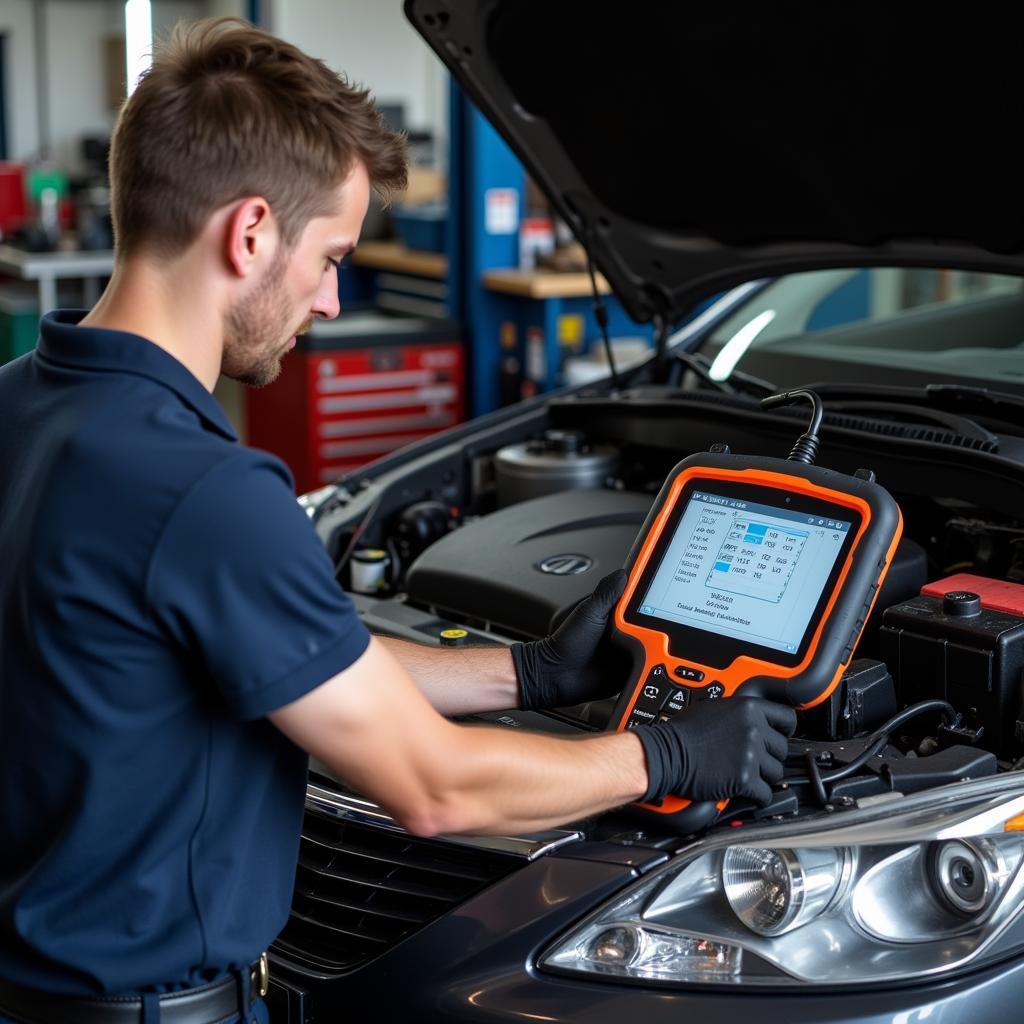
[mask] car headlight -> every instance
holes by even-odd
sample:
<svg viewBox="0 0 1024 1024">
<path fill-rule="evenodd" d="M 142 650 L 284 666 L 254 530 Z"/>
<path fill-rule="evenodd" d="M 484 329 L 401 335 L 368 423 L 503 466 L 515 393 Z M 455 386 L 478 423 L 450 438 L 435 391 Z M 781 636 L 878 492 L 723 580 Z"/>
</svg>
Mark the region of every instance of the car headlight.
<svg viewBox="0 0 1024 1024">
<path fill-rule="evenodd" d="M 822 818 L 768 826 L 744 826 L 740 842 L 735 829 L 693 844 L 595 913 L 549 949 L 538 961 L 542 969 L 645 983 L 814 984 L 870 983 L 948 974 L 1024 946 L 1024 780 L 1016 775 L 962 784 Z"/>
<path fill-rule="evenodd" d="M 753 847 L 733 847 L 725 850 L 722 866 L 722 885 L 728 902 L 735 914 L 751 931 L 764 936 L 779 935 L 806 923 L 819 915 L 837 893 L 849 855 L 846 849 L 796 849 Z"/>
</svg>

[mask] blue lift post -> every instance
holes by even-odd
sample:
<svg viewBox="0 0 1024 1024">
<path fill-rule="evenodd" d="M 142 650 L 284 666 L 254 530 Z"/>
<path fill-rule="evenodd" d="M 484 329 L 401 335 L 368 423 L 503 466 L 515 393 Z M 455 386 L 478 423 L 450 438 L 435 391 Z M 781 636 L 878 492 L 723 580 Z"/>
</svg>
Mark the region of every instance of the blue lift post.
<svg viewBox="0 0 1024 1024">
<path fill-rule="evenodd" d="M 493 267 L 510 267 L 518 265 L 518 226 L 526 185 L 525 172 L 515 155 L 486 119 L 453 83 L 450 88 L 449 150 L 448 291 L 451 307 L 462 321 L 469 362 L 469 412 L 473 417 L 499 407 L 500 372 L 502 360 L 501 325 L 509 316 L 500 297 L 483 290 L 482 274 Z M 516 212 L 511 230 L 499 232 L 488 231 L 486 203 L 495 201 L 495 190 L 502 190 L 506 196 L 514 197 Z"/>
<path fill-rule="evenodd" d="M 485 272 L 519 266 L 519 222 L 525 213 L 526 173 L 510 147 L 454 83 L 450 86 L 449 153 L 449 211 L 446 244 L 449 259 L 448 290 L 450 307 L 462 322 L 469 363 L 469 411 L 474 417 L 499 407 L 502 364 L 510 356 L 518 360 L 528 384 L 542 391 L 558 387 L 564 354 L 586 351 L 601 338 L 590 297 L 532 299 L 485 289 L 482 282 Z M 651 326 L 633 323 L 613 296 L 604 296 L 609 312 L 611 334 L 652 338 Z M 565 317 L 582 318 L 582 330 L 572 348 L 565 348 Z M 515 220 L 495 215 L 493 203 L 514 193 Z"/>
</svg>

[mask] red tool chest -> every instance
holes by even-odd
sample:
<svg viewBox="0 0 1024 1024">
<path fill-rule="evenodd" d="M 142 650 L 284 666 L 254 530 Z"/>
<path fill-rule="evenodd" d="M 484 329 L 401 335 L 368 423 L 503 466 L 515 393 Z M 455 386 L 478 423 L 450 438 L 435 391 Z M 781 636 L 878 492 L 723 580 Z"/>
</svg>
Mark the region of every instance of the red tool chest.
<svg viewBox="0 0 1024 1024">
<path fill-rule="evenodd" d="M 309 335 L 299 338 L 295 349 L 284 358 L 281 376 L 267 388 L 246 390 L 247 443 L 279 455 L 294 472 L 298 494 L 317 488 L 378 457 L 465 419 L 465 365 L 458 325 L 454 321 L 404 317 L 371 311 L 344 313 L 335 321 L 317 322 Z"/>
</svg>

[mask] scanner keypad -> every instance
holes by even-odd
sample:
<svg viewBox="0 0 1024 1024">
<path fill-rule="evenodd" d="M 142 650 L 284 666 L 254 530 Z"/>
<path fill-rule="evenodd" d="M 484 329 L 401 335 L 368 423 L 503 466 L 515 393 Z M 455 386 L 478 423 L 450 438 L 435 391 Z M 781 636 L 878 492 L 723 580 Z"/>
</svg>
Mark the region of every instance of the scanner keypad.
<svg viewBox="0 0 1024 1024">
<path fill-rule="evenodd" d="M 657 664 L 650 669 L 644 681 L 625 727 L 632 728 L 643 725 L 666 721 L 675 714 L 685 709 L 690 704 L 691 696 L 689 688 L 677 684 L 669 677 L 665 665 Z"/>
</svg>

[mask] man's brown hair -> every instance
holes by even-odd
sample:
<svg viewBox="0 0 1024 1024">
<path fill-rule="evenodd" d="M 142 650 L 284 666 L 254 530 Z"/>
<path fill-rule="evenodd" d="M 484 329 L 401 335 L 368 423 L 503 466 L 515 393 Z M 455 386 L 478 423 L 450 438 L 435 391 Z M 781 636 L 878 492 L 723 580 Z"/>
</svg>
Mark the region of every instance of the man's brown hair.
<svg viewBox="0 0 1024 1024">
<path fill-rule="evenodd" d="M 212 212 L 243 196 L 261 195 L 271 206 L 286 245 L 294 245 L 308 220 L 333 212 L 336 190 L 359 159 L 364 162 L 374 189 L 384 198 L 406 186 L 405 137 L 387 129 L 370 95 L 292 45 L 238 19 L 222 18 L 179 24 L 168 40 L 156 48 L 152 65 L 122 109 L 113 136 L 111 154 L 111 203 L 115 238 L 120 257 L 142 249 L 163 256 L 177 256 L 197 238 Z"/>
</svg>

